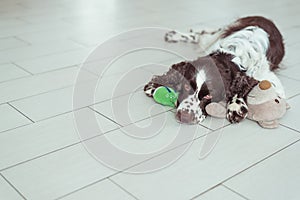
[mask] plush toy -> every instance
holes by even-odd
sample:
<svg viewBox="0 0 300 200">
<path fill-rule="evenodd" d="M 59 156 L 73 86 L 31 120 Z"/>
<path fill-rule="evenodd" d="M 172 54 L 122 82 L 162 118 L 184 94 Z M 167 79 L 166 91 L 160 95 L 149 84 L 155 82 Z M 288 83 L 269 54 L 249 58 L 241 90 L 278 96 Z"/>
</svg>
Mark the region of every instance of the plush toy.
<svg viewBox="0 0 300 200">
<path fill-rule="evenodd" d="M 172 89 L 168 87 L 164 86 L 163 86 L 156 88 L 153 94 L 153 97 L 156 102 L 160 104 L 168 106 L 175 107 L 175 105 L 177 101 L 178 97 L 178 93 L 177 93 Z"/>
<path fill-rule="evenodd" d="M 284 99 L 281 99 L 276 93 L 274 89 L 269 81 L 263 80 L 256 86 L 251 90 L 247 97 L 248 111 L 247 118 L 258 122 L 258 124 L 264 128 L 275 128 L 279 126 L 279 119 L 283 117 L 286 112 L 286 110 L 290 108 Z M 226 118 L 226 109 L 224 103 L 211 103 L 205 107 L 208 114 L 214 117 L 222 118 Z"/>
</svg>

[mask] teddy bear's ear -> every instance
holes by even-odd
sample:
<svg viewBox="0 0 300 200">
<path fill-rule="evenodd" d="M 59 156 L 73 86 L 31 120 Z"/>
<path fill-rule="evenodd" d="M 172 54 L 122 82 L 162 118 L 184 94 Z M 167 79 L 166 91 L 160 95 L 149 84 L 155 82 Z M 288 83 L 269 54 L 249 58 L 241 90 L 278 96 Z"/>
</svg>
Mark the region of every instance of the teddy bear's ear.
<svg viewBox="0 0 300 200">
<path fill-rule="evenodd" d="M 287 102 L 286 104 L 286 108 L 287 110 L 291 108 L 291 107 Z"/>
</svg>

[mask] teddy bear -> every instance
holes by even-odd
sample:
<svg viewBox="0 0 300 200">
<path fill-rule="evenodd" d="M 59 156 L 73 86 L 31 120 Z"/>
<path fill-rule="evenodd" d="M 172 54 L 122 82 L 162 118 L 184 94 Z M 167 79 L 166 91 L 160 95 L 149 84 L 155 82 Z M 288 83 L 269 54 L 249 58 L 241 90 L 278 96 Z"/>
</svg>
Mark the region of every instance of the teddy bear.
<svg viewBox="0 0 300 200">
<path fill-rule="evenodd" d="M 247 97 L 248 113 L 247 118 L 254 121 L 257 121 L 261 127 L 270 129 L 279 127 L 279 119 L 283 117 L 286 112 L 290 107 L 287 103 L 285 99 L 280 98 L 276 93 L 274 88 L 270 82 L 266 80 L 263 80 L 251 90 Z M 226 118 L 226 110 L 224 101 L 218 103 L 214 102 L 209 104 L 205 108 L 208 114 L 214 117 L 222 118 Z"/>
</svg>

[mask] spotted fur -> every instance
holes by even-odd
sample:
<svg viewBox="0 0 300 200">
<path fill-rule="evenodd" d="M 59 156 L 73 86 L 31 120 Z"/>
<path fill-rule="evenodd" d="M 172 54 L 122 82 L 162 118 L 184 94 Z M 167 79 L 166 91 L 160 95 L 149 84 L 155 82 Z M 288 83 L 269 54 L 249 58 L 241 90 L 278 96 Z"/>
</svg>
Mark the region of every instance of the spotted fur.
<svg viewBox="0 0 300 200">
<path fill-rule="evenodd" d="M 171 66 L 170 70 L 162 76 L 155 76 L 144 88 L 146 94 L 151 96 L 153 89 L 160 85 L 165 85 L 173 88 L 180 93 L 177 105 L 177 119 L 185 123 L 190 123 L 194 121 L 198 121 L 199 116 L 206 116 L 204 107 L 211 102 L 217 102 L 225 99 L 227 102 L 227 118 L 232 123 L 239 122 L 244 119 L 247 115 L 248 110 L 246 102 L 246 96 L 257 83 L 262 80 L 269 80 L 273 85 L 276 91 L 281 98 L 285 98 L 285 94 L 283 86 L 273 70 L 277 69 L 285 53 L 282 36 L 273 22 L 263 17 L 254 16 L 250 17 L 241 18 L 232 24 L 224 28 L 212 32 L 206 31 L 183 33 L 175 31 L 168 32 L 165 36 L 166 42 L 185 42 L 196 43 L 209 52 L 208 56 L 202 57 L 190 62 L 185 61 Z M 200 74 L 205 75 L 204 81 L 198 81 Z"/>
</svg>

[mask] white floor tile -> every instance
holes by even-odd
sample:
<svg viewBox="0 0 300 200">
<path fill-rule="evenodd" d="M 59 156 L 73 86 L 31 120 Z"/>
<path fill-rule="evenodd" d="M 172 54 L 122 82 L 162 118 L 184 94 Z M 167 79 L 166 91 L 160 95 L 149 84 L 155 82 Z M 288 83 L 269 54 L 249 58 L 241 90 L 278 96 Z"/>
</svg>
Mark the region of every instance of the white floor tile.
<svg viewBox="0 0 300 200">
<path fill-rule="evenodd" d="M 12 64 L 4 64 L 0 65 L 0 83 L 3 82 L 18 78 L 30 75 L 30 74 L 26 72 L 18 67 Z"/>
<path fill-rule="evenodd" d="M 81 63 L 85 61 L 86 57 L 89 55 L 90 49 L 78 49 L 80 50 L 69 51 L 58 54 L 56 54 L 45 56 L 39 57 L 35 59 L 14 62 L 18 65 L 22 67 L 28 71 L 34 74 L 41 73 L 53 70 L 61 69 L 62 68 L 76 65 L 80 65 Z"/>
<path fill-rule="evenodd" d="M 18 25 L 19 26 L 14 25 L 0 30 L 0 37 L 6 37 L 15 36 L 21 34 L 27 33 L 44 30 L 53 30 L 63 29 L 69 27 L 73 27 L 69 25 L 69 24 L 62 21 L 58 21 L 54 22 L 51 22 L 46 25 L 43 22 L 39 23 L 31 24 L 33 23 L 26 23 Z M 15 18 L 19 14 L 25 14 L 26 11 L 24 10 L 21 12 L 16 12 L 17 13 L 16 15 L 13 13 L 6 13 L 1 16 L 5 17 L 9 17 L 13 15 L 15 15 Z"/>
<path fill-rule="evenodd" d="M 33 120 L 35 121 L 39 121 L 45 119 L 74 110 L 79 108 L 73 108 L 73 92 L 74 88 L 72 87 L 68 87 L 63 89 L 57 90 L 51 92 L 45 93 L 27 98 L 12 102 L 11 104 L 19 110 L 20 110 L 28 116 Z M 83 105 L 84 106 L 82 107 L 87 106 L 89 105 Z"/>
<path fill-rule="evenodd" d="M 150 119 L 146 119 L 130 125 L 121 128 L 106 134 L 105 136 L 108 141 L 112 144 L 126 152 L 130 152 L 134 154 L 148 154 L 154 152 L 160 153 L 190 141 L 198 137 L 202 136 L 211 132 L 211 131 L 200 126 L 196 125 L 184 125 L 177 123 L 175 119 L 174 114 L 170 112 L 166 112 L 158 115 Z M 182 137 L 180 141 L 173 143 L 177 138 L 180 133 L 184 133 L 186 137 Z M 96 144 L 103 139 L 100 137 L 92 141 L 92 142 Z"/>
<path fill-rule="evenodd" d="M 299 49 L 300 45 L 300 43 L 296 43 L 291 46 L 287 46 L 286 49 L 286 54 L 284 58 L 283 64 L 287 66 L 287 68 L 290 68 L 295 66 L 297 67 L 299 63 L 298 55 L 297 53 L 297 49 Z"/>
<path fill-rule="evenodd" d="M 118 58 L 113 60 L 111 58 L 112 63 L 108 66 L 106 71 L 105 74 L 108 75 L 119 73 L 123 73 L 132 70 L 142 68 L 143 66 L 147 66 L 149 68 L 159 66 L 162 62 L 163 61 L 175 56 L 173 54 L 157 49 L 139 49 L 122 56 Z M 91 69 L 91 70 L 96 71 L 96 68 L 95 70 Z"/>
<path fill-rule="evenodd" d="M 3 29 L 10 28 L 18 26 L 23 26 L 28 25 L 28 23 L 18 19 L 10 18 L 2 18 L 0 21 L 0 28 Z M 1 17 L 1 13 L 0 15 Z"/>
<path fill-rule="evenodd" d="M 300 93 L 300 81 L 294 80 L 290 78 L 283 76 L 278 76 L 281 81 L 286 93 L 286 97 L 289 98 L 290 98 Z"/>
<path fill-rule="evenodd" d="M 32 123 L 32 122 L 20 113 L 13 108 L 7 104 L 4 104 L 0 105 L 0 114 L 1 112 L 0 119 L 0 132 L 1 132 L 18 127 L 24 125 Z"/>
<path fill-rule="evenodd" d="M 245 169 L 249 166 L 261 160 L 287 145 L 300 138 L 299 134 L 293 132 L 287 129 L 281 127 L 277 129 L 271 130 L 262 129 L 255 123 L 246 120 L 245 122 L 227 127 L 222 130 L 222 136 L 211 153 L 203 159 L 198 158 L 204 138 L 195 141 L 190 149 L 176 162 L 172 165 L 152 173 L 145 173 L 137 175 L 122 173 L 114 176 L 111 178 L 130 192 L 135 194 L 139 199 L 186 199 L 191 198 L 201 193 L 225 180 L 235 174 Z M 174 150 L 143 163 L 131 169 L 138 171 L 146 168 L 167 159 L 174 155 L 182 152 L 186 146 L 183 146 Z"/>
<path fill-rule="evenodd" d="M 299 193 L 300 171 L 300 143 L 298 142 L 293 145 L 253 167 L 229 180 L 225 184 L 236 191 L 241 193 L 252 199 L 262 200 L 269 199 L 279 200 L 284 199 L 294 200 L 299 199 L 300 191 Z"/>
<path fill-rule="evenodd" d="M 299 27 L 294 27 L 290 29 L 286 29 L 282 30 L 282 34 L 284 39 L 285 39 L 285 43 L 288 47 L 289 46 L 295 45 L 295 44 L 300 42 L 300 40 L 297 36 L 297 34 L 299 31 Z"/>
<path fill-rule="evenodd" d="M 292 128 L 300 132 L 300 126 L 298 118 L 298 115 L 300 111 L 299 100 L 300 102 L 300 97 L 299 95 L 289 100 L 288 102 L 291 107 L 287 112 L 285 116 L 279 122 L 285 126 Z"/>
<path fill-rule="evenodd" d="M 18 99 L 35 95 L 49 91 L 73 85 L 75 83 L 78 71 L 78 68 L 69 68 L 58 71 L 54 71 L 49 73 L 26 77 L 12 81 L 6 82 L 0 84 L 0 89 L 1 93 L 0 100 L 1 103 L 12 101 Z M 96 77 L 86 71 L 86 79 L 88 80 Z"/>
<path fill-rule="evenodd" d="M 289 67 L 289 66 L 285 69 L 279 71 L 278 74 L 279 74 L 292 79 L 299 80 L 300 82 L 300 71 L 297 65 L 293 66 Z"/>
<path fill-rule="evenodd" d="M 68 40 L 74 34 L 79 34 L 77 29 L 75 28 L 77 27 L 64 27 L 66 28 L 61 28 L 59 32 L 56 29 L 46 30 L 37 31 L 26 33 L 19 34 L 16 36 L 22 40 L 34 45 L 41 44 L 39 43 L 52 42 L 58 43 L 61 41 Z M 30 16 L 33 18 L 38 20 L 41 19 L 36 17 L 38 16 Z M 53 16 L 47 16 L 51 19 L 53 19 Z"/>
<path fill-rule="evenodd" d="M 153 75 L 152 73 L 138 68 L 137 69 L 131 70 L 124 72 L 112 75 L 105 76 L 99 79 L 98 78 L 97 90 L 96 88 L 95 98 L 95 102 L 99 102 L 107 100 L 112 99 L 119 96 L 131 93 L 138 91 L 142 91 L 145 84 L 149 81 L 150 81 Z"/>
<path fill-rule="evenodd" d="M 79 142 L 79 136 L 74 121 L 73 113 L 69 113 L 60 116 L 19 128 L 9 131 L 0 134 L 0 144 L 1 148 L 0 157 L 0 170 L 40 156 L 65 147 L 72 144 Z M 114 129 L 118 128 L 118 126 L 100 115 L 96 114 L 97 119 L 102 129 L 97 132 L 90 131 L 85 133 L 85 139 L 96 135 L 100 135 Z M 86 108 L 75 112 L 81 116 L 85 116 L 92 112 L 91 110 Z"/>
<path fill-rule="evenodd" d="M 0 51 L 4 50 L 11 49 L 19 47 L 28 46 L 28 43 L 25 43 L 25 42 L 18 39 L 14 37 L 9 37 L 7 38 L 1 38 L 0 41 Z"/>
<path fill-rule="evenodd" d="M 65 51 L 77 49 L 81 47 L 80 45 L 74 43 L 74 42 L 65 40 L 67 41 L 61 41 L 56 43 L 52 42 L 37 44 L 39 45 L 30 45 L 25 47 L 21 47 L 16 49 L 10 49 L 5 51 L 1 51 L 0 53 L 0 57 L 2 61 L 9 62 L 13 62 L 21 60 L 32 59 L 36 58 L 40 56 L 48 55 L 52 54 L 65 52 Z"/>
<path fill-rule="evenodd" d="M 18 200 L 23 199 L 7 182 L 0 176 L 0 197 L 1 199 Z"/>
<path fill-rule="evenodd" d="M 53 154 L 34 160 L 4 171 L 2 173 L 11 183 L 15 185 L 26 198 L 34 200 L 47 199 L 53 199 L 59 197 L 110 175 L 115 172 L 105 167 L 98 162 L 88 153 L 84 147 L 80 145 L 76 145 Z"/>
<path fill-rule="evenodd" d="M 11 104 L 29 116 L 35 121 L 39 121 L 68 112 L 92 105 L 94 102 L 88 99 L 80 101 L 80 104 L 75 105 L 73 104 L 74 92 L 74 87 L 67 87 L 67 88 L 56 90 L 38 95 L 22 99 L 17 101 L 11 102 Z M 82 87 L 89 88 L 92 82 L 87 82 L 81 85 Z"/>
<path fill-rule="evenodd" d="M 123 74 L 119 74 L 105 77 L 99 81 L 97 89 L 95 93 L 95 100 L 86 98 L 85 94 L 80 95 L 80 105 L 73 105 L 74 91 L 74 87 L 68 87 L 63 89 L 57 90 L 26 98 L 11 102 L 11 104 L 19 109 L 35 121 L 39 121 L 44 119 L 80 108 L 92 105 L 99 102 L 133 92 L 138 89 L 141 90 L 140 82 L 141 83 L 145 84 L 145 79 L 152 76 L 152 74 L 143 70 L 137 69 L 134 73 L 140 77 L 134 76 L 134 80 L 131 75 L 122 82 L 118 83 L 122 78 Z M 148 107 L 144 107 L 143 105 L 146 101 L 151 107 L 154 103 L 150 104 L 151 100 L 143 94 L 140 94 L 137 98 L 133 99 L 132 103 L 131 108 L 134 109 L 135 115 L 139 115 L 146 116 L 140 110 L 148 110 Z M 99 112 L 106 115 L 110 110 L 110 101 L 108 101 L 102 105 L 105 107 L 106 112 L 102 110 L 101 104 L 97 105 L 96 107 Z M 85 83 L 81 84 L 82 89 L 87 90 L 92 87 L 92 86 L 95 81 L 88 81 Z M 125 110 L 124 104 L 124 98 L 129 97 L 127 96 L 115 101 L 117 107 L 120 103 Z M 94 77 L 87 74 L 89 72 L 84 72 L 90 77 Z M 116 91 L 112 90 L 116 86 Z M 137 116 L 138 119 L 143 119 L 143 117 L 141 118 Z"/>
<path fill-rule="evenodd" d="M 101 199 L 110 200 L 121 200 L 119 199 L 126 200 L 133 200 L 135 199 L 117 186 L 108 180 L 105 180 L 98 183 L 83 189 L 70 195 L 63 198 L 61 199 L 64 200 L 80 200 L 84 199 L 95 200 Z"/>
<path fill-rule="evenodd" d="M 219 186 L 198 197 L 193 200 L 246 200 L 240 196 L 229 190 L 223 186 L 221 186 L 223 185 Z"/>
<path fill-rule="evenodd" d="M 156 103 L 155 103 L 153 99 L 146 96 L 143 91 L 138 91 L 140 92 L 133 93 L 110 100 L 109 100 L 90 107 L 94 109 L 113 120 L 122 125 L 125 125 L 141 120 L 151 117 L 151 115 L 155 115 L 166 111 L 172 109 L 171 107 L 162 106 Z"/>
</svg>

